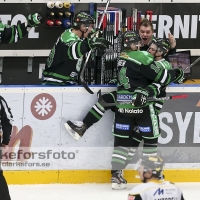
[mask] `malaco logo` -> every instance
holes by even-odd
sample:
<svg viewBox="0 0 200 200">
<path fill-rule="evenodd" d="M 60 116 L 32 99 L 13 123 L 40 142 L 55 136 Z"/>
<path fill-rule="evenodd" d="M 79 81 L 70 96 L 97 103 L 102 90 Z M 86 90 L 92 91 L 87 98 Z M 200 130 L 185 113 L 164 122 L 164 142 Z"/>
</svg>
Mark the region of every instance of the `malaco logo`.
<svg viewBox="0 0 200 200">
<path fill-rule="evenodd" d="M 135 114 L 139 113 L 143 113 L 143 110 L 141 109 L 124 109 L 124 113 L 134 113 Z"/>
</svg>

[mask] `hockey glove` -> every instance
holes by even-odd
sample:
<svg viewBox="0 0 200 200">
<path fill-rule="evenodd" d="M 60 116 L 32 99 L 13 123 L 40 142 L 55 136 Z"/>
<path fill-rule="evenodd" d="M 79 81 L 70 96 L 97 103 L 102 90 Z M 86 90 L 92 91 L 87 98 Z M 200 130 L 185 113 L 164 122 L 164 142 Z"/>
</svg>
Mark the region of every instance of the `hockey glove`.
<svg viewBox="0 0 200 200">
<path fill-rule="evenodd" d="M 176 73 L 176 77 L 174 81 L 173 82 L 177 84 L 182 84 L 185 78 L 184 77 L 184 73 L 182 69 L 178 68 L 174 69 L 174 70 Z"/>
<path fill-rule="evenodd" d="M 113 79 L 111 79 L 108 83 L 108 85 L 116 85 L 118 81 L 118 78 L 117 77 L 113 77 Z"/>
<path fill-rule="evenodd" d="M 99 38 L 93 37 L 95 38 L 88 38 L 88 44 L 91 49 L 96 49 L 96 48 L 100 50 L 104 50 L 110 47 L 108 46 L 112 44 L 104 38 Z"/>
<path fill-rule="evenodd" d="M 43 23 L 44 19 L 44 17 L 39 13 L 34 13 L 36 14 L 31 14 L 27 17 L 27 21 L 28 25 L 26 26 L 31 27 L 36 27 L 41 23 Z"/>
<path fill-rule="evenodd" d="M 89 35 L 88 33 L 88 38 L 95 38 L 93 37 L 99 38 L 103 37 L 102 31 L 101 31 L 98 29 L 95 30 L 94 28 L 91 33 L 90 31 Z"/>
<path fill-rule="evenodd" d="M 147 101 L 147 97 L 149 96 L 149 92 L 146 90 L 140 87 L 136 88 L 133 94 L 132 105 L 137 107 L 140 106 L 141 106 L 145 105 Z"/>
</svg>

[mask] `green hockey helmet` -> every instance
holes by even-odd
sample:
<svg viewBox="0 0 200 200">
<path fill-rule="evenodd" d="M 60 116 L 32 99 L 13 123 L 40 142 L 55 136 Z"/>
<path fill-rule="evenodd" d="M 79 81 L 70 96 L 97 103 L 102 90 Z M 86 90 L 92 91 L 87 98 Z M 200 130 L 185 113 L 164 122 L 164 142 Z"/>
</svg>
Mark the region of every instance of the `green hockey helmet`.
<svg viewBox="0 0 200 200">
<path fill-rule="evenodd" d="M 94 24 L 95 22 L 95 20 L 92 16 L 85 12 L 79 12 L 79 14 L 78 12 L 74 18 L 73 26 L 77 28 L 81 28 L 80 27 L 83 23 L 86 27 L 90 27 L 89 26 Z"/>
<path fill-rule="evenodd" d="M 128 31 L 124 33 L 123 36 L 123 46 L 126 48 L 130 47 L 133 42 L 136 46 L 137 46 L 140 41 L 142 40 L 139 34 L 133 31 Z"/>
<path fill-rule="evenodd" d="M 156 38 L 155 37 L 152 41 L 152 43 L 154 43 L 157 47 L 158 49 L 156 50 L 164 53 L 162 55 L 163 57 L 166 56 L 170 49 L 170 43 L 168 39 Z"/>
</svg>

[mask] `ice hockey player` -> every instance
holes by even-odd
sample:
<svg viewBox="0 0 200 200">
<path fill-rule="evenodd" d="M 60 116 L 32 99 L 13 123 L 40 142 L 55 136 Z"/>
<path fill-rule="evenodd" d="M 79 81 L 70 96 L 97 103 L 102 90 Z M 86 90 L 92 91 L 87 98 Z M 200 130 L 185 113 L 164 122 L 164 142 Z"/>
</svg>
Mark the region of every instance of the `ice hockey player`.
<svg viewBox="0 0 200 200">
<path fill-rule="evenodd" d="M 3 200 L 11 200 L 6 180 L 3 175 L 3 171 L 1 168 L 1 157 L 2 149 L 6 148 L 8 145 L 12 131 L 12 115 L 5 100 L 0 96 L 0 110 L 1 116 L 0 125 L 2 129 L 2 135 L 0 135 L 0 199 Z M 14 25 L 10 26 L 1 22 L 0 23 L 0 44 L 8 44 L 17 42 L 21 39 L 26 35 L 28 34 L 32 27 L 36 27 L 43 22 L 44 19 L 42 15 L 38 13 L 34 13 L 29 15 L 26 22 L 19 25 Z"/>
<path fill-rule="evenodd" d="M 110 110 L 114 111 L 114 107 L 104 107 L 98 102 L 93 105 L 89 111 L 83 119 L 83 121 L 77 121 L 73 122 L 69 120 L 65 123 L 65 126 L 69 133 L 73 128 L 76 133 L 75 134 L 71 134 L 76 140 L 80 139 L 88 128 L 99 121 L 103 116 L 106 110 Z M 145 20 L 142 20 L 139 26 L 139 34 L 142 40 L 142 45 L 140 48 L 141 51 L 147 51 L 152 43 L 152 41 L 159 39 L 160 38 L 155 38 L 153 34 L 154 34 L 153 26 L 152 22 L 147 19 L 143 19 Z M 167 48 L 167 53 L 162 57 L 166 59 L 168 54 L 172 54 L 176 52 L 176 41 L 173 35 L 169 33 L 168 38 L 168 40 L 162 39 L 159 40 L 168 41 L 169 46 Z M 115 101 L 116 91 L 111 92 L 106 94 L 103 94 L 102 97 L 106 102 L 110 103 L 114 103 Z M 110 82 L 110 84 L 117 84 L 117 79 L 115 76 Z M 155 52 L 151 51 L 150 53 L 152 52 L 154 54 Z M 160 103 L 162 107 L 162 102 L 160 102 Z M 164 94 L 163 92 L 160 94 Z M 158 59 L 158 57 L 155 58 Z"/>
<path fill-rule="evenodd" d="M 68 131 L 76 140 L 80 139 L 87 129 L 99 120 L 101 119 L 106 110 L 112 109 L 114 112 L 114 110 L 113 106 L 104 108 L 98 101 L 90 110 L 86 116 L 84 117 L 83 122 L 73 122 L 69 120 L 65 123 L 65 126 Z M 157 64 L 161 65 L 167 69 L 171 69 L 171 65 L 163 58 L 169 53 L 171 47 L 170 46 L 169 40 L 165 39 L 162 39 L 154 38 L 149 45 L 149 47 L 147 51 L 154 56 L 155 61 L 157 61 Z M 108 103 L 114 103 L 116 98 L 116 91 L 113 91 L 113 92 L 102 95 L 102 98 Z M 157 102 L 156 109 L 159 113 L 163 105 L 163 101 Z M 166 95 L 165 89 L 164 91 L 163 89 L 158 97 L 165 97 Z M 158 50 L 155 50 L 158 48 L 154 46 L 156 45 L 160 45 L 159 46 Z"/>
<path fill-rule="evenodd" d="M 66 85 L 77 84 L 78 80 L 78 75 L 83 63 L 84 55 L 92 49 L 98 48 L 102 51 L 109 47 L 111 43 L 104 38 L 100 37 L 99 30 L 95 31 L 93 28 L 95 22 L 94 18 L 85 12 L 80 12 L 76 14 L 72 28 L 65 30 L 58 39 L 51 51 L 46 61 L 45 69 L 43 72 L 43 76 L 42 85 L 53 85 L 62 86 Z"/>
<path fill-rule="evenodd" d="M 180 69 L 170 70 L 165 68 L 159 61 L 153 61 L 154 57 L 146 51 L 137 51 L 138 44 L 141 40 L 140 36 L 133 31 L 129 31 L 124 36 L 124 41 L 125 51 L 122 52 L 118 63 L 118 79 L 119 81 L 117 89 L 117 96 L 116 100 L 120 104 L 116 106 L 113 129 L 114 141 L 114 147 L 111 164 L 112 164 L 112 171 L 111 169 L 112 176 L 111 180 L 113 189 L 124 189 L 126 186 L 126 181 L 121 174 L 126 165 L 126 161 L 130 152 L 131 146 L 135 151 L 141 142 L 141 137 L 144 142 L 143 149 L 143 154 L 156 154 L 157 148 L 158 138 L 160 134 L 158 113 L 156 111 L 155 106 L 156 102 L 154 101 L 147 102 L 147 97 L 159 96 L 160 90 L 171 82 L 180 83 L 183 81 L 184 72 Z M 156 56 L 161 55 L 164 51 L 164 42 L 157 46 L 153 43 L 148 51 L 154 51 Z M 134 130 L 135 126 L 139 128 L 139 134 Z M 131 100 L 133 104 L 128 104 Z"/>
<path fill-rule="evenodd" d="M 138 170 L 139 177 L 142 183 L 135 187 L 129 192 L 128 196 L 128 200 L 151 200 L 149 199 L 158 200 L 184 200 L 183 194 L 179 187 L 178 187 L 173 183 L 168 181 L 160 180 L 160 176 L 161 177 L 164 170 L 164 162 L 162 158 L 158 156 L 144 156 L 142 159 L 140 164 Z"/>
</svg>

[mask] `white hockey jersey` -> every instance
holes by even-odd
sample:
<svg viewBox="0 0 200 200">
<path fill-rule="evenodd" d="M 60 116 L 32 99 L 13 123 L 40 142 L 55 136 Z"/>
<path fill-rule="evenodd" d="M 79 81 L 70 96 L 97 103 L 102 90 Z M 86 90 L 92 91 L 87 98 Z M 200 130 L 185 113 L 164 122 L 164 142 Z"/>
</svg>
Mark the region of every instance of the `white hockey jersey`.
<svg viewBox="0 0 200 200">
<path fill-rule="evenodd" d="M 174 184 L 170 182 L 166 181 L 153 181 L 155 180 L 151 181 L 150 182 L 141 184 L 135 187 L 130 191 L 128 196 L 128 200 L 184 200 L 183 195 L 180 189 Z"/>
</svg>

